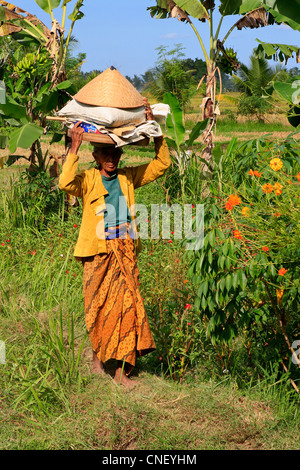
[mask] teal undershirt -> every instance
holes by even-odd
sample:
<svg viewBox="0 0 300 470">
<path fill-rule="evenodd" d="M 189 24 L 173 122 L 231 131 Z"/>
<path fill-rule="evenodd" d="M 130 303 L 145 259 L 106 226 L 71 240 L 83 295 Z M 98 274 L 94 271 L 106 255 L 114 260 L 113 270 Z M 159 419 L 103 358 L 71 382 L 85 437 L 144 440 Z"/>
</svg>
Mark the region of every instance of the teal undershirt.
<svg viewBox="0 0 300 470">
<path fill-rule="evenodd" d="M 106 210 L 105 215 L 105 228 L 110 227 L 114 227 L 119 225 L 123 223 L 131 222 L 129 211 L 127 205 L 126 200 L 123 194 L 120 185 L 119 180 L 117 173 L 109 177 L 101 175 L 103 184 L 108 193 L 105 197 Z"/>
</svg>

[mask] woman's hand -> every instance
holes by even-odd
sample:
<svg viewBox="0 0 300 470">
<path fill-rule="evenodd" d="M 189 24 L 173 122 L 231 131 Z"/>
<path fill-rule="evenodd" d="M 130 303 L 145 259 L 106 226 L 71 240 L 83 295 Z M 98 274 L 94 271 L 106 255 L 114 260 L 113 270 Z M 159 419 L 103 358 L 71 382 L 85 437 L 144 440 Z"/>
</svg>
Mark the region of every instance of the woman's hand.
<svg viewBox="0 0 300 470">
<path fill-rule="evenodd" d="M 147 98 L 143 98 L 143 102 L 145 107 L 145 110 L 146 120 L 154 120 L 154 118 L 153 113 Z"/>
<path fill-rule="evenodd" d="M 70 153 L 77 155 L 78 151 L 83 140 L 83 133 L 85 132 L 83 128 L 79 127 L 81 123 L 82 122 L 77 122 L 71 130 L 70 133 L 70 135 L 72 142 L 70 150 Z"/>
</svg>

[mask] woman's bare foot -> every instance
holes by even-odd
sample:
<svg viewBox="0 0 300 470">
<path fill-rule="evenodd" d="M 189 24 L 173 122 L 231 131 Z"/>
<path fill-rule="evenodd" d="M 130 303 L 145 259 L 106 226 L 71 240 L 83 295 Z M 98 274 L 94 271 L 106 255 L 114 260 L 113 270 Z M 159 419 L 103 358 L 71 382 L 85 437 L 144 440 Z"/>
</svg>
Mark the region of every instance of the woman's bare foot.
<svg viewBox="0 0 300 470">
<path fill-rule="evenodd" d="M 104 374 L 104 368 L 103 364 L 99 359 L 94 351 L 93 352 L 93 365 L 92 369 L 93 373 L 98 374 Z"/>
<path fill-rule="evenodd" d="M 122 366 L 118 366 L 116 370 L 114 379 L 117 384 L 125 386 L 127 388 L 131 388 L 138 384 L 137 383 L 137 382 L 131 379 L 127 376 L 123 367 Z"/>
</svg>

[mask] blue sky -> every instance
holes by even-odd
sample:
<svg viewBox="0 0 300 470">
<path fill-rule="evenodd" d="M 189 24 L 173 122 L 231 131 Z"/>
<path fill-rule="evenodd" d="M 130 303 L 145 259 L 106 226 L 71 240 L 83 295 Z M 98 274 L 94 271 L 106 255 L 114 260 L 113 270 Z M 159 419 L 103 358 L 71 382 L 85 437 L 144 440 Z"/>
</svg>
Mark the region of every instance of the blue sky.
<svg viewBox="0 0 300 470">
<path fill-rule="evenodd" d="M 157 47 L 163 45 L 170 48 L 177 44 L 182 44 L 187 58 L 203 58 L 203 54 L 195 34 L 190 26 L 175 19 L 156 20 L 151 17 L 147 7 L 155 5 L 155 0 L 85 0 L 82 10 L 85 16 L 75 24 L 74 33 L 80 43 L 73 53 L 85 52 L 87 56 L 86 62 L 83 66 L 82 71 L 90 71 L 94 69 L 103 70 L 113 65 L 124 75 L 140 75 L 153 66 L 157 59 Z M 293 31 L 290 27 L 276 25 L 252 30 L 233 31 L 226 42 L 227 47 L 232 47 L 237 51 L 239 60 L 247 64 L 253 48 L 257 46 L 256 38 L 268 42 L 296 45 L 300 45 L 300 32 Z M 50 15 L 46 14 L 33 0 L 13 0 L 16 5 L 31 13 L 37 15 L 49 28 L 51 24 Z M 208 31 L 208 24 L 196 21 L 195 25 L 207 45 Z M 221 31 L 220 40 L 234 23 L 234 18 L 228 16 L 224 21 Z M 54 10 L 55 16 L 60 23 L 61 20 L 61 7 Z M 288 61 L 288 67 L 296 66 L 295 58 Z M 70 11 L 76 0 L 72 0 L 68 6 Z M 216 13 L 215 25 L 219 19 Z"/>
</svg>

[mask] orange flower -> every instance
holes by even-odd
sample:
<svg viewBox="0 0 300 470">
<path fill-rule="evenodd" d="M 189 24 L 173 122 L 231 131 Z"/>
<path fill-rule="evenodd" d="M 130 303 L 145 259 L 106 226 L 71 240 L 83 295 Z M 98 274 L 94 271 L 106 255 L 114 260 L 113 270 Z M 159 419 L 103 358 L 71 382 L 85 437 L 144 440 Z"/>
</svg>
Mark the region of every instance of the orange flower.
<svg viewBox="0 0 300 470">
<path fill-rule="evenodd" d="M 282 168 L 283 164 L 282 160 L 276 157 L 274 158 L 270 161 L 270 166 L 273 170 L 278 171 Z"/>
<path fill-rule="evenodd" d="M 225 208 L 230 211 L 233 209 L 233 204 L 231 202 L 227 201 L 225 205 Z"/>
<path fill-rule="evenodd" d="M 241 202 L 241 198 L 237 195 L 234 194 L 230 196 L 228 202 L 232 204 L 233 205 L 239 205 Z"/>
<path fill-rule="evenodd" d="M 297 179 L 300 183 L 300 171 L 297 176 Z"/>
<path fill-rule="evenodd" d="M 230 196 L 228 200 L 225 204 L 225 208 L 230 211 L 232 210 L 235 205 L 239 205 L 241 202 L 241 198 L 238 196 L 234 194 Z"/>
<path fill-rule="evenodd" d="M 283 276 L 286 274 L 287 270 L 288 269 L 282 268 L 278 271 L 278 275 Z"/>
<path fill-rule="evenodd" d="M 263 246 L 262 249 L 263 251 L 268 252 L 269 252 L 269 248 L 267 246 Z"/>
<path fill-rule="evenodd" d="M 259 177 L 257 178 L 261 177 L 262 173 L 261 173 L 256 170 L 254 170 L 250 169 L 249 173 L 248 173 L 249 175 Z"/>
<path fill-rule="evenodd" d="M 282 190 L 283 186 L 281 184 L 277 183 L 275 183 L 274 186 L 274 191 L 276 195 L 278 195 L 282 194 Z"/>
<path fill-rule="evenodd" d="M 242 215 L 246 217 L 249 217 L 250 213 L 250 208 L 246 207 L 244 207 L 241 211 Z"/>
<path fill-rule="evenodd" d="M 240 232 L 238 231 L 240 230 L 235 230 L 234 233 L 234 237 L 237 239 L 242 239 L 242 236 Z"/>
<path fill-rule="evenodd" d="M 277 212 L 273 215 L 276 217 L 280 217 L 280 213 L 278 212 Z"/>
<path fill-rule="evenodd" d="M 263 185 L 262 188 L 263 192 L 266 193 L 271 193 L 273 190 L 273 186 L 269 183 L 267 183 Z"/>
</svg>

